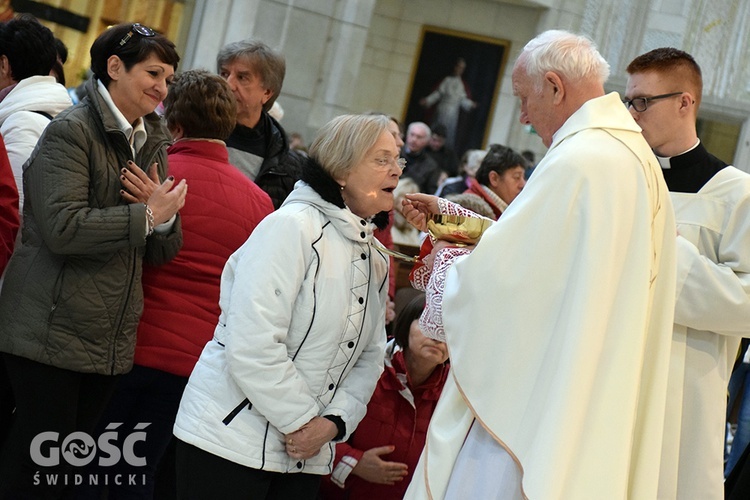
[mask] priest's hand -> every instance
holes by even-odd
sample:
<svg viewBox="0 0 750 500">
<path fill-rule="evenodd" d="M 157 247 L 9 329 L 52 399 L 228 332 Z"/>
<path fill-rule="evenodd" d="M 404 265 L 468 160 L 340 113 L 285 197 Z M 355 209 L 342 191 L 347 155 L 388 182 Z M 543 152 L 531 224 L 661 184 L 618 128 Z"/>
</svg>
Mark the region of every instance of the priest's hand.
<svg viewBox="0 0 750 500">
<path fill-rule="evenodd" d="M 427 216 L 439 213 L 438 198 L 437 196 L 420 193 L 414 193 L 412 194 L 406 194 L 402 204 L 402 212 L 407 221 L 413 226 L 419 230 L 425 232 L 427 231 Z"/>
</svg>

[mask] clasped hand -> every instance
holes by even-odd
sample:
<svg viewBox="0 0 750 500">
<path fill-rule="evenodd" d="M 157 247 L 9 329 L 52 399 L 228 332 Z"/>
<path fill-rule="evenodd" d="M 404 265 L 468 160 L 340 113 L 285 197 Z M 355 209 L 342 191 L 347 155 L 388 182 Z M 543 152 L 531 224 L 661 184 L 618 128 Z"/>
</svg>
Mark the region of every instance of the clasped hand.
<svg viewBox="0 0 750 500">
<path fill-rule="evenodd" d="M 187 192 L 187 185 L 185 178 L 175 185 L 174 177 L 170 176 L 161 184 L 158 177 L 157 163 L 152 164 L 147 174 L 133 162 L 129 160 L 127 168 L 122 168 L 120 178 L 122 185 L 121 196 L 127 203 L 145 203 L 151 208 L 156 226 L 167 221 L 179 211 L 184 205 Z"/>
<path fill-rule="evenodd" d="M 324 445 L 336 437 L 338 429 L 335 423 L 324 417 L 316 416 L 297 430 L 285 436 L 286 450 L 288 455 L 292 458 L 305 460 L 316 456 Z"/>
</svg>

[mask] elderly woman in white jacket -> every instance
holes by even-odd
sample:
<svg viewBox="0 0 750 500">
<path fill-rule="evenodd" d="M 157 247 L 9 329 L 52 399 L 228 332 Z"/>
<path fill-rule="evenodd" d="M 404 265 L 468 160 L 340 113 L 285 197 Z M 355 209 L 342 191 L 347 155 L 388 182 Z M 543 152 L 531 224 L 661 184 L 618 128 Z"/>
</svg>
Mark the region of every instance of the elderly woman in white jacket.
<svg viewBox="0 0 750 500">
<path fill-rule="evenodd" d="M 222 310 L 213 340 L 206 345 L 185 389 L 176 421 L 178 492 L 179 498 L 315 498 L 321 476 L 331 472 L 336 442 L 346 440 L 362 419 L 382 369 L 385 339 L 384 321 L 388 286 L 388 257 L 380 251 L 372 230 L 385 226 L 403 164 L 394 138 L 388 131 L 388 117 L 373 115 L 347 115 L 338 117 L 322 127 L 312 144 L 300 180 L 281 208 L 264 219 L 244 245 L 228 260 L 222 276 L 220 304 Z"/>
</svg>

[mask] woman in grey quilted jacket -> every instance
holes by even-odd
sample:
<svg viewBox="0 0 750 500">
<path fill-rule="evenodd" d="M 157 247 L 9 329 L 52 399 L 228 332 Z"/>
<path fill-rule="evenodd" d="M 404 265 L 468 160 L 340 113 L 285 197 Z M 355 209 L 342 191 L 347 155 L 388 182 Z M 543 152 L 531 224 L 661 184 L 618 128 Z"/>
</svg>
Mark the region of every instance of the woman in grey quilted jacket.
<svg viewBox="0 0 750 500">
<path fill-rule="evenodd" d="M 98 37 L 91 47 L 91 68 L 95 76 L 88 82 L 88 98 L 58 115 L 46 129 L 24 169 L 25 204 L 22 243 L 11 258 L 0 298 L 0 346 L 16 400 L 16 413 L 9 436 L 0 452 L 0 498 L 58 498 L 66 485 L 74 485 L 84 466 L 102 455 L 90 434 L 114 387 L 118 375 L 131 370 L 136 329 L 142 309 L 141 268 L 142 260 L 157 264 L 171 260 L 180 249 L 182 236 L 177 212 L 184 203 L 188 186 L 166 178 L 168 134 L 154 110 L 165 97 L 179 59 L 173 42 L 138 23 L 113 26 Z"/>
</svg>

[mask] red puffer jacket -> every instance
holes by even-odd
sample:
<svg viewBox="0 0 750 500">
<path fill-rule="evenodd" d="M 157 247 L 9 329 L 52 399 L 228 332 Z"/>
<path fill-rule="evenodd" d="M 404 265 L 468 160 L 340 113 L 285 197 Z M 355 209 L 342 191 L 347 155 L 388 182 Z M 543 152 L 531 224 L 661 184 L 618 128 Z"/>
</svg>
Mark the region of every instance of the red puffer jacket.
<svg viewBox="0 0 750 500">
<path fill-rule="evenodd" d="M 0 135 L 0 275 L 2 274 L 12 254 L 19 225 L 19 197 L 16 184 L 3 140 L 2 135 Z"/>
<path fill-rule="evenodd" d="M 168 149 L 169 173 L 175 177 L 175 183 L 187 179 L 188 189 L 185 205 L 180 212 L 182 220 L 183 246 L 175 258 L 165 265 L 157 267 L 143 265 L 144 310 L 138 330 L 134 364 L 162 370 L 183 377 L 189 376 L 206 342 L 212 338 L 220 311 L 218 303 L 221 273 L 230 255 L 246 241 L 259 222 L 274 209 L 269 196 L 228 162 L 228 154 L 224 144 L 203 140 L 188 140 L 175 143 Z"/>
<path fill-rule="evenodd" d="M 367 408 L 367 413 L 348 442 L 337 444 L 333 475 L 324 477 L 319 494 L 326 500 L 343 499 L 374 499 L 383 500 L 403 498 L 424 446 L 428 425 L 449 372 L 448 364 L 438 366 L 427 380 L 413 392 L 399 380 L 406 376 L 406 368 L 403 351 L 397 350 L 390 355 L 394 346 L 392 342 L 388 347 L 384 370 Z M 394 444 L 395 449 L 391 454 L 381 456 L 384 460 L 406 463 L 410 474 L 393 486 L 373 484 L 349 472 L 367 449 Z M 343 480 L 345 486 L 342 490 L 335 482 Z"/>
</svg>

